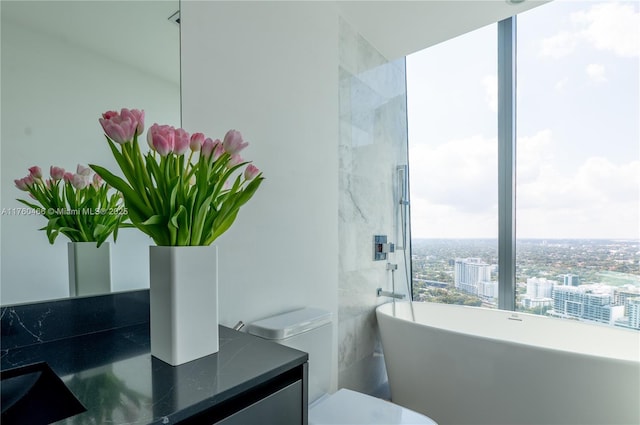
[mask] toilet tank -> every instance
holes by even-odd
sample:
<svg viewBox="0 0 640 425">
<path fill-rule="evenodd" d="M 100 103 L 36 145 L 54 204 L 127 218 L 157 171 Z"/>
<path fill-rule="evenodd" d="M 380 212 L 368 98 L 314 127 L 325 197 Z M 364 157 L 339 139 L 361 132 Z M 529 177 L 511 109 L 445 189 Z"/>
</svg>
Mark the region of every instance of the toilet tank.
<svg viewBox="0 0 640 425">
<path fill-rule="evenodd" d="M 281 344 L 308 353 L 309 357 L 309 403 L 311 403 L 329 391 L 330 386 L 332 347 L 332 334 L 331 313 L 324 310 L 312 308 L 303 308 L 263 319 L 247 325 L 247 332 L 252 334 Z"/>
</svg>

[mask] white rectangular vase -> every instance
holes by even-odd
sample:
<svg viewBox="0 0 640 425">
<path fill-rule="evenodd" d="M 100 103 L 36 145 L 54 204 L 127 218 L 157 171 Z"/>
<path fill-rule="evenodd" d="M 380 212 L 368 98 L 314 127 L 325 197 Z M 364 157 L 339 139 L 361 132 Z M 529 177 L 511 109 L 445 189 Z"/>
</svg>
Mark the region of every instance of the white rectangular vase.
<svg viewBox="0 0 640 425">
<path fill-rule="evenodd" d="M 110 244 L 106 241 L 99 247 L 96 246 L 96 242 L 68 242 L 68 249 L 69 289 L 69 296 L 84 296 L 104 294 L 111 292 L 111 275 Z"/>
<path fill-rule="evenodd" d="M 219 348 L 218 335 L 218 323 L 217 246 L 150 246 L 150 320 L 151 354 L 163 361 L 175 366 L 218 352 Z"/>
</svg>

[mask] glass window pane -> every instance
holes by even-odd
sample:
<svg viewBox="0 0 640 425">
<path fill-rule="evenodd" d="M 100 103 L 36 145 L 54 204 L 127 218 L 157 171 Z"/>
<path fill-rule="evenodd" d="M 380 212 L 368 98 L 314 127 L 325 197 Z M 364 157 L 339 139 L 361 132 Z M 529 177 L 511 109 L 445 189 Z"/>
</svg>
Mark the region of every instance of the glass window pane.
<svg viewBox="0 0 640 425">
<path fill-rule="evenodd" d="M 497 235 L 498 231 L 497 188 L 497 25 L 491 25 L 418 52 L 407 57 L 407 81 L 411 215 L 413 290 L 414 300 L 497 307 Z"/>
<path fill-rule="evenodd" d="M 639 212 L 640 175 L 639 92 L 639 6 L 637 2 L 552 2 L 518 16 L 518 67 L 517 216 L 517 303 L 520 310 L 542 314 L 640 329 Z"/>
</svg>

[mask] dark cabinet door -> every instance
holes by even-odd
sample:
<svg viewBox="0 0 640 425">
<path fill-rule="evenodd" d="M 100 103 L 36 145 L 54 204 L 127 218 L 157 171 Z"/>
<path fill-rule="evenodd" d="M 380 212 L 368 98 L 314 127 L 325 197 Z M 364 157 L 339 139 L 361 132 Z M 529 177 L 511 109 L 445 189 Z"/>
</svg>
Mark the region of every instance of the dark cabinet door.
<svg viewBox="0 0 640 425">
<path fill-rule="evenodd" d="M 277 391 L 249 406 L 220 421 L 215 423 L 215 425 L 295 425 L 299 425 L 304 423 L 303 416 L 303 382 L 299 380 Z"/>
</svg>

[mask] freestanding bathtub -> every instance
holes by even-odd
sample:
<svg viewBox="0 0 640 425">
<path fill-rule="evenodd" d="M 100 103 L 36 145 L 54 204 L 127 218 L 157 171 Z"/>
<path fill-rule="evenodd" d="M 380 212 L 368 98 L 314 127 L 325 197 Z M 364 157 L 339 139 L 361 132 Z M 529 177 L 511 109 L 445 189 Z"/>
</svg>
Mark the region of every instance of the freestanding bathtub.
<svg viewBox="0 0 640 425">
<path fill-rule="evenodd" d="M 506 311 L 442 304 L 413 302 L 414 322 L 408 301 L 380 305 L 376 311 L 393 402 L 425 414 L 440 424 L 528 424 L 581 425 L 640 424 L 640 332 Z"/>
</svg>

